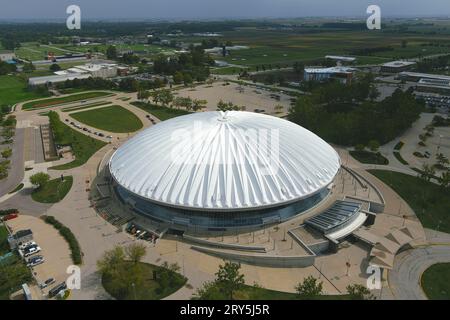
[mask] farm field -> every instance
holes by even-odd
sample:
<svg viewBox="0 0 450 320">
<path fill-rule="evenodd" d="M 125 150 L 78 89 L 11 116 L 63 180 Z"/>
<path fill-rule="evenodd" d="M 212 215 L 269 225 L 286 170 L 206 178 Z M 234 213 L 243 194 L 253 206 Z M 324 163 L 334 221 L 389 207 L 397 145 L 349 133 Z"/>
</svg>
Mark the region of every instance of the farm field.
<svg viewBox="0 0 450 320">
<path fill-rule="evenodd" d="M 48 53 L 48 52 L 52 52 L 56 55 L 63 55 L 69 52 L 52 45 L 51 46 L 37 43 L 38 42 L 27 42 L 25 43 L 21 43 L 21 47 L 16 50 L 16 55 L 21 58 L 29 61 L 44 60 Z M 76 50 L 68 50 L 76 54 Z"/>
<path fill-rule="evenodd" d="M 46 97 L 46 95 L 39 94 L 35 92 L 28 90 L 26 82 L 23 78 L 16 76 L 2 75 L 4 76 L 0 76 L 0 105 L 13 105 L 19 102 Z"/>
<path fill-rule="evenodd" d="M 122 107 L 117 105 L 99 108 L 80 112 L 70 113 L 70 116 L 79 121 L 85 124 L 98 129 L 118 133 L 122 133 L 133 132 L 141 129 L 143 125 L 139 118 L 133 114 L 133 113 Z"/>
<path fill-rule="evenodd" d="M 147 57 L 160 54 L 167 54 L 171 55 L 174 54 L 174 50 L 170 48 L 155 45 L 147 44 L 117 44 L 119 45 L 114 45 L 118 51 L 133 51 L 137 54 L 141 56 L 147 56 Z M 86 53 L 90 51 L 94 53 L 100 53 L 104 55 L 109 45 L 105 44 L 90 44 L 88 45 L 79 46 L 67 45 L 58 45 L 59 49 L 65 50 L 81 52 L 86 52 Z"/>
<path fill-rule="evenodd" d="M 293 32 L 260 30 L 261 29 L 242 29 L 237 31 L 224 32 L 223 41 L 230 41 L 235 45 L 245 45 L 251 48 L 231 52 L 230 56 L 221 59 L 233 64 L 248 66 L 255 66 L 259 64 L 291 64 L 296 61 L 307 61 L 322 58 L 326 55 L 352 55 L 358 58 L 357 64 L 366 64 L 381 63 L 396 59 L 410 58 L 427 55 L 449 52 L 448 46 L 439 47 L 424 45 L 434 41 L 440 41 L 450 45 L 449 38 L 443 35 L 426 36 L 405 34 L 355 31 L 330 31 L 317 33 L 299 34 Z M 391 46 L 394 50 L 381 52 L 368 56 L 351 54 L 353 50 L 380 46 Z M 402 49 L 402 40 L 406 40 L 406 47 Z"/>
</svg>

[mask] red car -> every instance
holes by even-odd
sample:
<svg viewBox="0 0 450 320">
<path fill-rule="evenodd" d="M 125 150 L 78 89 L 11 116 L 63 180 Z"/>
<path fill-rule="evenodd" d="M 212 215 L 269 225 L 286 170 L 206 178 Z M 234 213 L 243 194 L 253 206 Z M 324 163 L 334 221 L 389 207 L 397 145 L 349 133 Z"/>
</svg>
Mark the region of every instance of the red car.
<svg viewBox="0 0 450 320">
<path fill-rule="evenodd" d="M 3 221 L 6 221 L 11 220 L 18 217 L 18 214 L 17 213 L 13 213 L 11 214 L 6 215 L 3 217 Z"/>
</svg>

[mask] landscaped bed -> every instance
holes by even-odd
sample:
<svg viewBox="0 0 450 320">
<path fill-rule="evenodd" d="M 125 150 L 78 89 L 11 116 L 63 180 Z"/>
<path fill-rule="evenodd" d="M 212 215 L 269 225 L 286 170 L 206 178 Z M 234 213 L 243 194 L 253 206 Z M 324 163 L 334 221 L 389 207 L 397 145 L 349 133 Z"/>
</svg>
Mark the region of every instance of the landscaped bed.
<svg viewBox="0 0 450 320">
<path fill-rule="evenodd" d="M 159 106 L 153 104 L 141 102 L 140 101 L 136 101 L 131 103 L 133 105 L 140 108 L 156 117 L 157 118 L 162 121 L 179 116 L 184 115 L 191 114 L 188 111 L 179 109 L 172 109 L 167 107 Z"/>
<path fill-rule="evenodd" d="M 363 150 L 361 151 L 351 151 L 349 152 L 351 156 L 357 160 L 362 163 L 371 164 L 384 165 L 388 165 L 389 163 L 388 159 L 383 156 L 379 153 L 376 153 L 368 151 Z"/>
<path fill-rule="evenodd" d="M 378 170 L 369 170 L 369 172 L 377 177 L 389 186 L 403 198 L 414 211 L 424 227 L 449 233 L 450 231 L 450 203 L 449 190 L 431 182 L 428 182 L 420 178 L 397 172 Z"/>
<path fill-rule="evenodd" d="M 161 276 L 160 267 L 150 264 L 140 262 L 134 263 L 130 261 L 126 261 L 121 264 L 115 272 L 116 276 L 113 276 L 104 274 L 102 277 L 102 283 L 106 291 L 115 298 L 121 300 L 159 300 L 177 291 L 186 283 L 187 279 L 181 275 L 175 272 L 165 269 L 169 276 L 166 281 L 156 280 L 153 277 L 154 275 Z M 124 283 L 128 282 L 129 278 L 138 274 L 142 275 L 143 279 L 132 283 L 140 282 L 140 285 L 136 285 L 124 291 L 120 290 Z M 134 272 L 132 268 L 140 268 L 139 272 Z"/>
<path fill-rule="evenodd" d="M 110 132 L 121 133 L 134 132 L 142 128 L 143 125 L 139 118 L 131 112 L 120 106 L 115 105 L 111 106 L 84 111 L 74 113 L 70 113 L 70 116 L 80 122 L 98 129 Z"/>
<path fill-rule="evenodd" d="M 439 263 L 431 266 L 422 274 L 421 281 L 421 285 L 425 293 L 429 299 L 436 300 L 450 300 L 450 263 Z"/>
<path fill-rule="evenodd" d="M 53 167 L 51 169 L 64 170 L 80 166 L 87 162 L 89 158 L 101 148 L 106 145 L 106 142 L 101 141 L 85 135 L 73 129 L 61 122 L 57 113 L 51 110 L 48 115 L 50 120 L 50 124 L 53 132 L 56 144 L 63 145 L 70 145 L 75 156 L 75 160 L 69 163 Z"/>
<path fill-rule="evenodd" d="M 59 178 L 49 181 L 42 186 L 34 190 L 31 195 L 32 199 L 35 201 L 43 203 L 56 203 L 62 200 L 67 194 L 70 190 L 73 183 L 73 179 L 72 176 L 66 176 L 63 181 Z"/>
<path fill-rule="evenodd" d="M 71 95 L 64 97 L 47 99 L 29 102 L 24 104 L 22 108 L 25 110 L 30 109 L 41 108 L 48 107 L 60 104 L 79 101 L 81 100 L 90 99 L 107 96 L 112 93 L 97 91 L 95 92 L 90 92 Z"/>
</svg>

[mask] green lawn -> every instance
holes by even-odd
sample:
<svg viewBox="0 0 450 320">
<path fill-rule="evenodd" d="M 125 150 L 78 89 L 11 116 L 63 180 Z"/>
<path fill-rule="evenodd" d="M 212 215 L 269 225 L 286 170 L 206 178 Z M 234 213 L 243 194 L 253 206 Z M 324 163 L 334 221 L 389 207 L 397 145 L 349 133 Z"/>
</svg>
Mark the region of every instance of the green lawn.
<svg viewBox="0 0 450 320">
<path fill-rule="evenodd" d="M 424 227 L 445 232 L 450 233 L 450 202 L 449 191 L 433 183 L 425 181 L 419 178 L 401 173 L 381 170 L 369 170 L 369 172 L 377 177 L 387 184 L 405 200 L 414 211 Z"/>
<path fill-rule="evenodd" d="M 144 102 L 135 101 L 135 102 L 130 103 L 133 105 L 140 108 L 149 113 L 150 113 L 157 118 L 162 121 L 170 119 L 178 116 L 190 114 L 188 111 L 179 109 L 173 109 L 161 106 L 157 106 L 153 104 L 144 103 Z"/>
<path fill-rule="evenodd" d="M 133 274 L 132 269 L 137 267 L 143 269 L 142 273 L 145 277 L 141 283 L 141 285 L 136 285 L 134 289 L 127 290 L 126 294 L 117 289 L 124 283 L 118 275 L 117 278 L 103 275 L 102 282 L 104 289 L 115 298 L 119 300 L 159 300 L 179 290 L 187 281 L 183 276 L 174 272 L 170 272 L 173 279 L 172 283 L 164 287 L 160 287 L 160 285 L 157 281 L 153 280 L 153 272 L 158 270 L 158 267 L 154 265 L 140 262 L 137 266 L 134 266 L 132 262 L 125 262 L 124 265 L 119 268 L 120 270 L 116 273 L 123 277 L 128 281 Z"/>
<path fill-rule="evenodd" d="M 70 145 L 75 156 L 75 160 L 69 163 L 57 166 L 51 169 L 64 170 L 80 166 L 87 162 L 89 158 L 106 144 L 105 142 L 87 136 L 73 129 L 61 122 L 57 113 L 55 112 L 49 112 L 50 122 L 55 139 L 55 143 L 61 145 Z"/>
<path fill-rule="evenodd" d="M 72 186 L 73 180 L 72 176 L 66 176 L 62 182 L 60 178 L 58 178 L 48 181 L 45 185 L 34 190 L 31 195 L 32 199 L 35 201 L 43 203 L 56 203 L 62 200 L 67 194 L 70 190 Z"/>
<path fill-rule="evenodd" d="M 61 110 L 65 112 L 71 111 L 75 111 L 80 110 L 92 108 L 92 107 L 103 106 L 108 105 L 113 103 L 111 102 L 102 101 L 98 102 L 81 106 L 71 107 L 62 108 Z"/>
<path fill-rule="evenodd" d="M 45 97 L 45 95 L 39 94 L 35 92 L 28 90 L 26 81 L 22 77 L 14 76 L 2 75 L 0 78 L 0 105 L 13 105 L 19 102 L 28 100 L 37 99 Z"/>
<path fill-rule="evenodd" d="M 76 94 L 57 98 L 45 99 L 26 103 L 22 106 L 24 110 L 37 108 L 49 107 L 65 103 L 73 102 L 101 97 L 110 95 L 112 93 L 104 92 L 100 92 L 102 91 L 97 92 L 89 92 Z"/>
<path fill-rule="evenodd" d="M 421 285 L 425 293 L 429 299 L 434 300 L 450 300 L 450 263 L 439 263 L 431 266 L 422 274 L 421 281 Z"/>
<path fill-rule="evenodd" d="M 389 164 L 389 163 L 388 159 L 383 156 L 379 153 L 376 153 L 368 151 L 363 150 L 361 151 L 351 151 L 349 152 L 351 156 L 357 160 L 362 163 L 370 164 L 385 165 Z"/>
<path fill-rule="evenodd" d="M 139 118 L 131 112 L 121 106 L 113 105 L 114 106 L 105 107 L 84 111 L 74 113 L 70 113 L 70 116 L 79 121 L 94 128 L 111 132 L 121 133 L 134 132 L 142 128 L 143 125 Z"/>
</svg>

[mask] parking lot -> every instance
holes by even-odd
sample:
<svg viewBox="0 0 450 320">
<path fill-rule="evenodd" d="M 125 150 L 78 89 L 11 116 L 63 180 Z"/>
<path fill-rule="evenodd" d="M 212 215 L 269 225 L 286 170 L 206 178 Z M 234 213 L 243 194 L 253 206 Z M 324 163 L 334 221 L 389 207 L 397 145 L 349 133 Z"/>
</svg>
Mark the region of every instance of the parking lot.
<svg viewBox="0 0 450 320">
<path fill-rule="evenodd" d="M 60 283 L 65 281 L 67 277 L 66 270 L 68 266 L 72 264 L 69 247 L 65 240 L 54 227 L 35 217 L 24 215 L 19 215 L 18 217 L 7 222 L 8 226 L 15 232 L 22 230 L 31 229 L 33 233 L 33 240 L 41 249 L 41 251 L 25 259 L 40 255 L 44 258 L 44 262 L 32 268 L 32 273 L 38 285 L 50 278 L 54 278 L 55 282 L 45 289 L 41 290 L 33 286 L 33 292 L 39 292 L 43 295 L 47 295 L 49 290 Z"/>
</svg>

